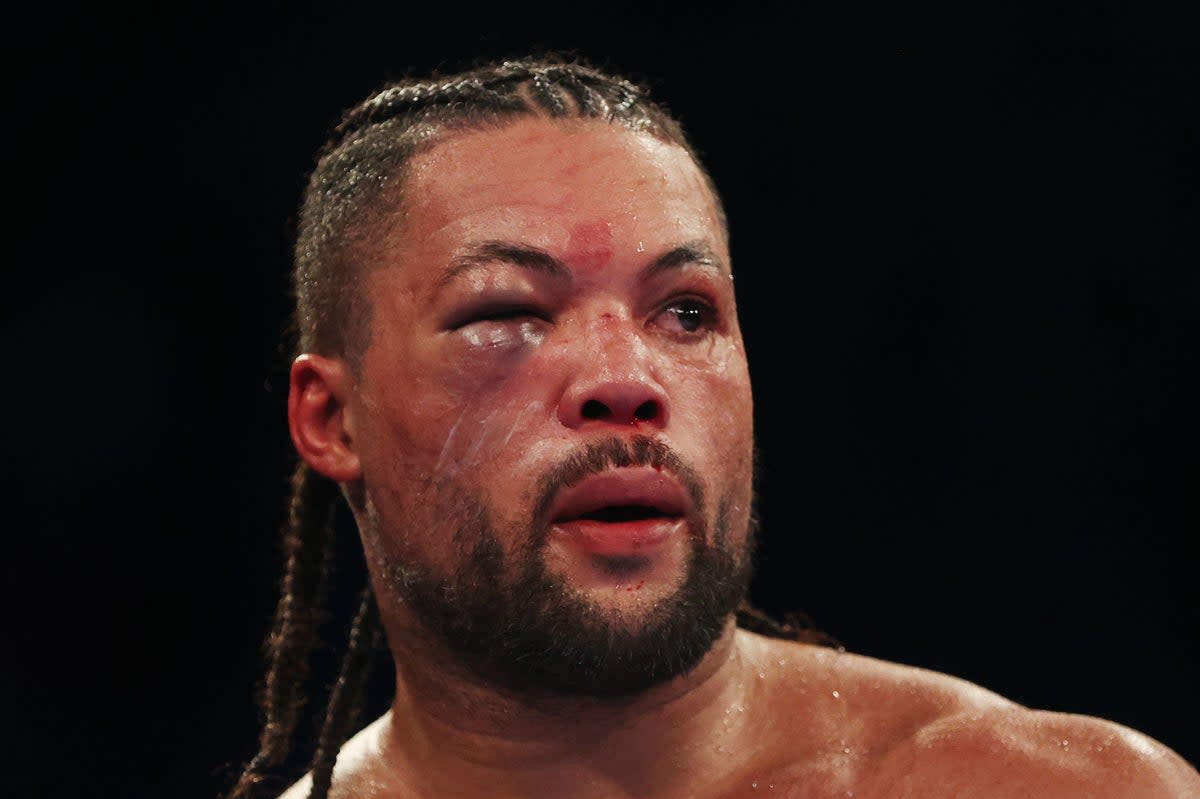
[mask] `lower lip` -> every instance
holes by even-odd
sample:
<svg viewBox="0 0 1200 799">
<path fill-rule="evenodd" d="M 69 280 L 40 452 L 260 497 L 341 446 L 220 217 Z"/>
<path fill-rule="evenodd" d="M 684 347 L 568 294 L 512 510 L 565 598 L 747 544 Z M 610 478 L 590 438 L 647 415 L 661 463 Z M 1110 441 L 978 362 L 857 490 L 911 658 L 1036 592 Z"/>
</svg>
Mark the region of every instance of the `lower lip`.
<svg viewBox="0 0 1200 799">
<path fill-rule="evenodd" d="M 598 555 L 622 555 L 645 554 L 659 546 L 680 529 L 684 521 L 678 518 L 656 518 L 643 520 L 619 522 L 604 522 L 582 519 L 552 525 L 554 530 L 565 535 L 586 552 Z"/>
</svg>

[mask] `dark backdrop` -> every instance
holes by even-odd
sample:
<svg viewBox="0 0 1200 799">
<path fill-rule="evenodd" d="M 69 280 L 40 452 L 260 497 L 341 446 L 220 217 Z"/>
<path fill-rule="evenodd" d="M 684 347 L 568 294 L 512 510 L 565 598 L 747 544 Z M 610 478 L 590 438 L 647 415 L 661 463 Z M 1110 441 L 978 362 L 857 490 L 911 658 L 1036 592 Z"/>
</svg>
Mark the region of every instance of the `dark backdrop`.
<svg viewBox="0 0 1200 799">
<path fill-rule="evenodd" d="M 753 597 L 773 613 L 800 608 L 853 651 L 957 674 L 1029 705 L 1107 717 L 1147 732 L 1198 762 L 1200 699 L 1193 686 L 1200 611 L 1189 547 L 1197 532 L 1195 394 L 1185 387 L 1195 370 L 1200 66 L 1184 21 L 1093 3 L 1085 13 L 1000 12 L 948 19 L 930 13 L 811 10 L 700 19 L 644 8 L 475 19 L 463 9 L 413 11 L 402 4 L 306 8 L 280 3 L 245 11 L 179 3 L 159 12 L 63 5 L 38 10 L 9 30 L 5 358 L 9 480 L 10 691 L 28 752 L 51 755 L 50 769 L 21 768 L 18 779 L 106 796 L 212 797 L 252 747 L 258 719 L 251 703 L 279 567 L 275 541 L 291 457 L 284 417 L 282 334 L 293 210 L 313 154 L 337 115 L 384 79 L 536 48 L 568 48 L 648 82 L 687 125 L 725 197 L 757 401 L 764 542 Z"/>
</svg>

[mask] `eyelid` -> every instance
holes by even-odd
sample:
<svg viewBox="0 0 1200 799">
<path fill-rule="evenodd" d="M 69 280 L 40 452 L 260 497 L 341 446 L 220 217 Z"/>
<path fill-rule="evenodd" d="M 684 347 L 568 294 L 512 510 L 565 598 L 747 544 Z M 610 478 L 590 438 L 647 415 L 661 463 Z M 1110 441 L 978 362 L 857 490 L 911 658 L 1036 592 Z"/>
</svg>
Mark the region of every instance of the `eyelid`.
<svg viewBox="0 0 1200 799">
<path fill-rule="evenodd" d="M 664 301 L 658 305 L 658 312 L 665 310 L 675 304 L 682 302 L 696 302 L 715 312 L 719 312 L 722 307 L 722 301 L 705 287 L 689 287 L 683 288 L 672 294 Z"/>
<path fill-rule="evenodd" d="M 499 300 L 481 302 L 468 307 L 450 315 L 443 327 L 447 330 L 458 330 L 471 324 L 488 321 L 501 321 L 531 317 L 549 322 L 549 314 L 535 303 Z"/>
<path fill-rule="evenodd" d="M 651 281 L 646 289 L 668 298 L 666 302 L 662 303 L 662 307 L 679 298 L 693 297 L 715 308 L 723 307 L 727 298 L 732 299 L 731 286 L 728 280 L 707 269 L 693 269 L 695 270 L 673 271 Z"/>
<path fill-rule="evenodd" d="M 676 306 L 685 303 L 693 303 L 699 306 L 703 317 L 701 327 L 694 331 L 678 330 L 670 330 L 671 333 L 685 337 L 696 337 L 724 329 L 724 317 L 720 309 L 719 303 L 713 299 L 693 291 L 676 295 L 659 305 L 656 311 L 652 314 L 651 319 L 656 320 Z"/>
</svg>

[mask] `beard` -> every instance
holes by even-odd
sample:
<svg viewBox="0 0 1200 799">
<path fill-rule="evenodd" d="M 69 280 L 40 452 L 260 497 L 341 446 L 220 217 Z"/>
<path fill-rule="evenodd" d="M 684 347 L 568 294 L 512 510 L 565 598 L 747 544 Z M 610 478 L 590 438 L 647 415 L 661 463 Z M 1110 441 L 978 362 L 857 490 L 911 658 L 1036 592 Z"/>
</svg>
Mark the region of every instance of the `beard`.
<svg viewBox="0 0 1200 799">
<path fill-rule="evenodd" d="M 460 565 L 449 575 L 435 576 L 426 569 L 388 557 L 388 584 L 426 630 L 466 669 L 495 688 L 522 695 L 607 698 L 630 697 L 692 670 L 713 646 L 748 589 L 755 535 L 752 522 L 741 536 L 730 536 L 730 497 L 720 497 L 710 521 L 703 487 L 693 471 L 667 446 L 646 436 L 625 440 L 616 437 L 589 444 L 541 476 L 531 517 L 522 524 L 526 543 L 511 556 L 505 554 L 484 496 L 456 485 L 444 486 L 438 506 L 455 508 L 457 551 L 462 552 Z M 688 550 L 681 584 L 635 619 L 627 619 L 591 600 L 548 569 L 544 553 L 551 526 L 545 516 L 558 491 L 607 468 L 648 465 L 668 472 L 681 482 L 690 497 Z M 637 556 L 616 559 L 607 565 L 613 573 L 633 570 Z"/>
</svg>

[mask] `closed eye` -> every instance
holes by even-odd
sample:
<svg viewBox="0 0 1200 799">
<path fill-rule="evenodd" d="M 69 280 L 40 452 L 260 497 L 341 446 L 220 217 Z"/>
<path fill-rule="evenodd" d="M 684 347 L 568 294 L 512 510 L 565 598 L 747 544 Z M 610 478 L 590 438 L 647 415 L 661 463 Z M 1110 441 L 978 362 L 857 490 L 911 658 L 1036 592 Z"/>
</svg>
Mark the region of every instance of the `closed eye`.
<svg viewBox="0 0 1200 799">
<path fill-rule="evenodd" d="M 472 324 L 483 322 L 491 322 L 502 323 L 512 321 L 526 321 L 532 319 L 549 321 L 549 316 L 542 310 L 533 306 L 515 305 L 496 305 L 473 309 L 460 317 L 456 317 L 447 327 L 453 330 L 457 330 Z"/>
</svg>

